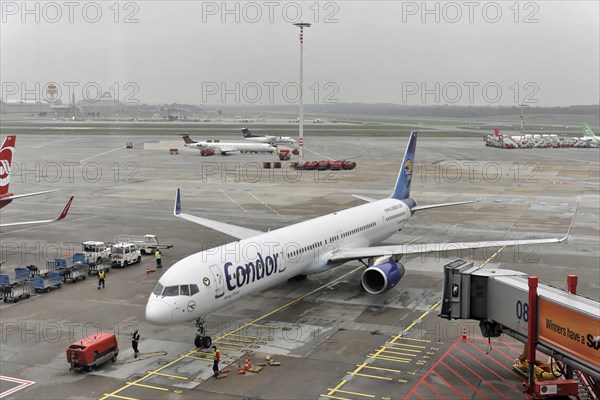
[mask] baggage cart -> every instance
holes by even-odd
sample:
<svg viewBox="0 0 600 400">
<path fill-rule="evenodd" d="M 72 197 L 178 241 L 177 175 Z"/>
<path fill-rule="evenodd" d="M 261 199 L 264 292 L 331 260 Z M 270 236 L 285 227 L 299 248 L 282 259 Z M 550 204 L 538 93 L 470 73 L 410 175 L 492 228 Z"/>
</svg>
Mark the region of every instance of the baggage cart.
<svg viewBox="0 0 600 400">
<path fill-rule="evenodd" d="M 53 287 L 61 288 L 63 281 L 63 277 L 60 272 L 56 271 L 51 271 L 45 276 L 37 276 L 33 277 L 33 283 L 35 292 L 44 291 L 49 292 L 52 286 Z"/>
<path fill-rule="evenodd" d="M 17 282 L 10 285 L 0 284 L 0 290 L 4 302 L 13 301 L 15 304 L 22 297 L 29 298 L 34 291 L 33 287 L 33 283 L 29 280 L 24 280 Z"/>
<path fill-rule="evenodd" d="M 76 263 L 71 266 L 67 267 L 60 267 L 62 277 L 65 284 L 69 279 L 71 282 L 75 282 L 80 279 L 85 280 L 88 274 L 89 268 L 87 264 L 80 263 Z"/>
<path fill-rule="evenodd" d="M 15 268 L 15 277 L 5 274 L 0 275 L 0 285 L 5 286 L 10 286 L 25 280 L 29 280 L 29 270 L 26 268 Z"/>
<path fill-rule="evenodd" d="M 109 271 L 111 267 L 111 263 L 109 262 L 106 262 L 102 263 L 98 263 L 100 264 L 92 263 L 88 263 L 89 268 L 88 273 L 89 276 L 93 275 L 97 275 L 101 270 L 108 272 Z"/>
</svg>

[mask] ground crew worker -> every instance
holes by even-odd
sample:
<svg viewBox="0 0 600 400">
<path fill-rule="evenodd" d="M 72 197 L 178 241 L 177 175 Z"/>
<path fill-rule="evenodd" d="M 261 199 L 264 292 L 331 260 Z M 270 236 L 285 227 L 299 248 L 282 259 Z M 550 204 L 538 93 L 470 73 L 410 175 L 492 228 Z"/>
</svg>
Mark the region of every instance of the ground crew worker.
<svg viewBox="0 0 600 400">
<path fill-rule="evenodd" d="M 220 357 L 220 352 L 217 348 L 216 346 L 212 346 L 213 350 L 213 369 L 214 375 L 213 375 L 216 379 L 219 375 L 219 371 L 220 371 L 219 367 Z"/>
<path fill-rule="evenodd" d="M 105 278 L 106 274 L 105 270 L 101 269 L 98 273 L 98 287 L 99 291 L 102 285 L 102 288 L 105 288 Z"/>
<path fill-rule="evenodd" d="M 162 268 L 161 259 L 161 253 L 159 249 L 156 249 L 155 253 L 156 263 L 157 268 Z"/>
<path fill-rule="evenodd" d="M 140 335 L 137 329 L 136 329 L 132 332 L 131 337 L 132 335 L 132 347 L 134 351 L 134 358 L 137 358 L 139 352 L 138 349 L 138 344 L 140 337 Z"/>
</svg>

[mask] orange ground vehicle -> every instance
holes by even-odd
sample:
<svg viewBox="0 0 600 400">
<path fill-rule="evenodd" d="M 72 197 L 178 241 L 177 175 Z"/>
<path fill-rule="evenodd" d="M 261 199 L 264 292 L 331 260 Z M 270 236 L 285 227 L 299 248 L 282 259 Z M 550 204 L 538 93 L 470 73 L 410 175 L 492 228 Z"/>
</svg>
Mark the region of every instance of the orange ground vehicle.
<svg viewBox="0 0 600 400">
<path fill-rule="evenodd" d="M 69 370 L 84 370 L 89 371 L 109 360 L 115 362 L 119 352 L 117 339 L 114 333 L 97 333 L 74 343 L 70 345 L 66 351 L 67 362 L 71 365 Z"/>
</svg>

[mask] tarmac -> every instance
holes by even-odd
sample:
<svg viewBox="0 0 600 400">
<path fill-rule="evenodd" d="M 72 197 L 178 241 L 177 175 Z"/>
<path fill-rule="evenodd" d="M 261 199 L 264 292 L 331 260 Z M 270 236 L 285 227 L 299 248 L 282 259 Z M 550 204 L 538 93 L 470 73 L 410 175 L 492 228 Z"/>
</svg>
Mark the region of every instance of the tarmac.
<svg viewBox="0 0 600 400">
<path fill-rule="evenodd" d="M 440 398 L 466 397 L 519 398 L 523 378 L 510 368 L 523 345 L 506 336 L 492 340 L 490 353 L 475 321 L 448 321 L 438 317 L 444 264 L 461 257 L 483 268 L 513 269 L 538 276 L 542 283 L 565 289 L 567 274 L 579 275 L 578 294 L 600 301 L 600 198 L 599 149 L 547 149 L 507 150 L 485 147 L 480 138 L 419 137 L 411 195 L 421 204 L 474 200 L 478 203 L 419 213 L 385 244 L 420 243 L 562 237 L 574 223 L 566 243 L 405 257 L 406 275 L 393 290 L 375 297 L 358 288 L 362 266 L 355 261 L 299 282 L 288 282 L 251 296 L 208 316 L 207 329 L 222 353 L 222 366 L 232 369 L 225 379 L 212 379 L 211 353 L 193 348 L 194 323 L 162 327 L 150 325 L 144 319 L 145 302 L 160 276 L 176 261 L 192 253 L 232 241 L 231 237 L 173 217 L 174 190 L 181 187 L 183 208 L 191 214 L 266 231 L 360 204 L 352 193 L 382 199 L 390 194 L 407 143 L 408 131 L 394 137 L 318 137 L 305 140 L 305 159 L 353 159 L 359 165 L 352 171 L 295 171 L 285 162 L 282 169 L 262 169 L 264 161 L 277 161 L 277 156 L 249 154 L 201 157 L 196 150 L 186 149 L 178 136 L 18 135 L 10 187 L 14 194 L 60 188 L 59 192 L 17 200 L 2 210 L 2 223 L 50 218 L 59 214 L 71 194 L 76 197 L 66 220 L 43 226 L 2 228 L 2 274 L 12 274 L 13 268 L 33 264 L 38 265 L 80 251 L 80 243 L 87 240 L 112 241 L 117 234 L 154 234 L 174 248 L 162 252 L 163 269 L 147 275 L 146 266 L 154 267 L 153 257 L 145 256 L 141 263 L 108 272 L 105 289 L 98 290 L 94 276 L 14 303 L 1 303 L 0 397 L 8 399 L 359 399 Z M 115 331 L 121 348 L 117 363 L 108 363 L 89 373 L 71 373 L 64 352 L 70 343 L 99 331 Z M 237 374 L 249 353 L 253 364 L 266 363 L 261 373 Z M 134 360 L 129 337 L 135 327 L 141 332 L 140 357 Z M 266 355 L 281 363 L 277 366 L 267 365 Z M 178 156 L 168 153 L 173 146 L 179 149 Z M 124 148 L 127 141 L 134 141 L 133 149 Z M 238 140 L 214 135 L 212 139 Z"/>
</svg>

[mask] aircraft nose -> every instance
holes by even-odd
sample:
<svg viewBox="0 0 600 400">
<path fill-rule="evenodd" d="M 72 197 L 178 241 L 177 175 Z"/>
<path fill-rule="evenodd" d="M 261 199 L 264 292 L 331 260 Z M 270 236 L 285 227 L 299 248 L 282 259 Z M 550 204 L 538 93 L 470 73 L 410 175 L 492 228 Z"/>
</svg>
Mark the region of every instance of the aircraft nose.
<svg viewBox="0 0 600 400">
<path fill-rule="evenodd" d="M 173 318 L 173 311 L 172 307 L 168 304 L 162 301 L 158 300 L 149 300 L 147 304 L 145 313 L 147 321 L 153 324 L 158 325 L 166 325 L 172 322 Z"/>
</svg>

